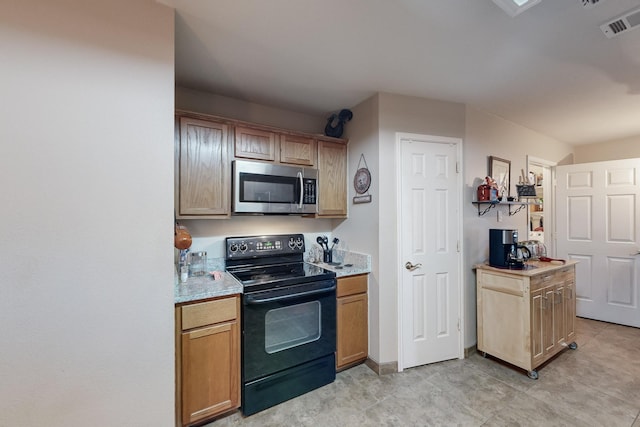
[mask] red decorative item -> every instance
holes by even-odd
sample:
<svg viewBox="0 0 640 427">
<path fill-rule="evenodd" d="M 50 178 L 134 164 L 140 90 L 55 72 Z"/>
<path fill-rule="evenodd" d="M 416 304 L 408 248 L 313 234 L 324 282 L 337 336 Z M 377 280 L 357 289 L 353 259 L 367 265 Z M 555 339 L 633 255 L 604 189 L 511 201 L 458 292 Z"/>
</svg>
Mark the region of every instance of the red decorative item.
<svg viewBox="0 0 640 427">
<path fill-rule="evenodd" d="M 477 201 L 489 201 L 490 199 L 490 194 L 491 186 L 487 184 L 482 184 L 478 186 L 477 191 Z"/>
</svg>

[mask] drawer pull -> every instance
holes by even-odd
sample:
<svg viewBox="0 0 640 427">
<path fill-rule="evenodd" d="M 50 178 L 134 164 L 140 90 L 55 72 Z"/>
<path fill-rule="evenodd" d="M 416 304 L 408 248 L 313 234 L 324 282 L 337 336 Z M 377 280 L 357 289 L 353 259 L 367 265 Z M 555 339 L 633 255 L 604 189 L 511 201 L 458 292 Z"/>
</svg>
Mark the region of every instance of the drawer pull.
<svg viewBox="0 0 640 427">
<path fill-rule="evenodd" d="M 556 291 L 555 292 L 556 295 L 555 300 L 555 304 L 561 304 L 563 300 L 563 295 L 562 290 L 558 290 Z"/>
</svg>

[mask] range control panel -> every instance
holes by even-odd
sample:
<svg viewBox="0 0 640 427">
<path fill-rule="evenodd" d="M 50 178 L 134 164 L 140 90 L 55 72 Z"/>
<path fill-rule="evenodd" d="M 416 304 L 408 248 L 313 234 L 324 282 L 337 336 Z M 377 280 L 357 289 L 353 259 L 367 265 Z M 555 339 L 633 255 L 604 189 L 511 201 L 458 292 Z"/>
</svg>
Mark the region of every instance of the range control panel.
<svg viewBox="0 0 640 427">
<path fill-rule="evenodd" d="M 293 254 L 304 253 L 305 248 L 304 243 L 304 236 L 301 234 L 289 234 L 285 235 L 271 235 L 238 237 L 230 237 L 226 238 L 226 259 L 232 259 L 264 257 Z"/>
</svg>

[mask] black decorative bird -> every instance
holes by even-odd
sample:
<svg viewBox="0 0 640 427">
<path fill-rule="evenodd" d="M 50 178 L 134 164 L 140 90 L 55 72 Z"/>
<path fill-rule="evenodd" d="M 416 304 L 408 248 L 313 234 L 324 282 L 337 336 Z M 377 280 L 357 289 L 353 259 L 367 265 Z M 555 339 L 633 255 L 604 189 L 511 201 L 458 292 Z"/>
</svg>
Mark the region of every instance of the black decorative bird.
<svg viewBox="0 0 640 427">
<path fill-rule="evenodd" d="M 347 109 L 343 109 L 337 114 L 333 114 L 329 117 L 327 125 L 325 127 L 325 135 L 331 137 L 340 138 L 343 134 L 345 122 L 350 121 L 353 117 L 353 113 Z"/>
</svg>

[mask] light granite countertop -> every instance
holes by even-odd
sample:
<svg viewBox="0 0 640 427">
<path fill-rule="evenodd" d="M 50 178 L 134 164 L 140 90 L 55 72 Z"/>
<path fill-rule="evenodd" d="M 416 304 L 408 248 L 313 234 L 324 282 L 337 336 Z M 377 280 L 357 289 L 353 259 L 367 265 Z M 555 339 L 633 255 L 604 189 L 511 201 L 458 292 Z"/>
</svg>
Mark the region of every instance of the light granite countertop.
<svg viewBox="0 0 640 427">
<path fill-rule="evenodd" d="M 335 250 L 334 259 L 336 265 L 329 264 L 322 262 L 314 264 L 336 273 L 337 278 L 363 274 L 367 274 L 371 272 L 371 255 L 347 251 Z"/>
<path fill-rule="evenodd" d="M 219 297 L 243 293 L 243 285 L 230 274 L 224 271 L 224 259 L 216 258 L 213 264 L 209 264 L 209 270 L 217 270 L 223 272 L 223 277 L 219 280 L 214 280 L 210 274 L 198 277 L 191 277 L 184 283 L 179 282 L 174 285 L 174 303 L 179 304 L 198 301 L 210 298 Z M 370 255 L 354 252 L 345 251 L 336 249 L 334 252 L 334 258 L 335 264 L 339 263 L 339 265 L 332 265 L 324 263 L 311 263 L 334 272 L 337 278 L 362 274 L 367 274 L 371 272 L 371 259 Z"/>
<path fill-rule="evenodd" d="M 212 276 L 208 274 L 204 276 L 194 277 L 190 277 L 186 282 L 174 284 L 174 300 L 175 304 L 190 302 L 211 298 L 243 293 L 243 288 L 242 284 L 227 272 L 223 272 L 223 277 L 219 280 L 214 280 Z"/>
</svg>

